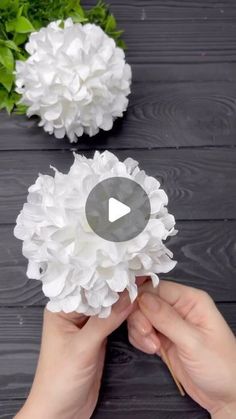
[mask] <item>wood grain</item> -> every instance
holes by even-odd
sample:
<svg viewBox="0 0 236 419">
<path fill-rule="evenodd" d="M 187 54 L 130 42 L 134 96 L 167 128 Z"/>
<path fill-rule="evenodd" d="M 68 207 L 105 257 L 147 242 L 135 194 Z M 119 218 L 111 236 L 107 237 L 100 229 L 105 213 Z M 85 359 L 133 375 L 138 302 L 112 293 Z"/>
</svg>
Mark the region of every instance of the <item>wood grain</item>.
<svg viewBox="0 0 236 419">
<path fill-rule="evenodd" d="M 226 0 L 222 1 L 214 0 L 206 1 L 202 0 L 198 1 L 194 0 L 164 0 L 129 0 L 129 3 L 125 0 L 110 0 L 109 2 L 111 10 L 115 15 L 119 22 L 125 20 L 132 21 L 161 21 L 180 20 L 184 22 L 188 20 L 195 21 L 201 20 L 210 22 L 213 20 L 218 20 L 222 21 L 226 20 L 230 20 L 236 17 L 236 6 L 234 0 Z M 96 0 L 90 0 L 92 1 L 85 0 L 83 3 L 87 8 L 96 3 Z"/>
<path fill-rule="evenodd" d="M 132 1 L 127 4 L 124 0 L 118 2 L 113 0 L 111 3 L 112 9 L 125 32 L 125 39 L 128 46 L 127 56 L 130 63 L 178 63 L 235 62 L 236 56 L 235 44 L 236 38 L 235 23 L 235 18 L 236 12 L 235 3 L 226 1 L 222 2 L 200 1 L 174 1 L 170 0 L 164 1 Z"/>
<path fill-rule="evenodd" d="M 182 418 L 187 419 L 208 419 L 210 418 L 209 414 L 198 406 L 198 407 L 193 406 L 194 402 L 190 401 L 188 407 L 186 402 L 184 407 L 180 406 L 177 399 L 172 398 L 173 406 L 170 400 L 169 396 L 166 397 L 167 403 L 171 403 L 172 407 L 168 406 L 164 407 L 163 406 L 159 399 L 154 402 L 154 404 L 149 401 L 145 401 L 134 397 L 132 401 L 127 400 L 126 403 L 120 403 L 119 400 L 112 400 L 108 402 L 100 403 L 92 418 L 93 419 L 110 419 L 111 417 L 115 417 L 119 419 L 134 417 L 136 419 L 178 419 Z"/>
<path fill-rule="evenodd" d="M 173 252 L 178 263 L 175 269 L 168 274 L 161 277 L 174 280 L 186 285 L 196 287 L 206 291 L 217 301 L 236 301 L 236 283 L 235 279 L 236 253 L 236 222 L 182 222 L 177 223 L 178 235 L 174 237 L 170 240 L 170 247 Z M 228 299 L 231 295 L 231 300 Z"/>
<path fill-rule="evenodd" d="M 223 221 L 215 222 L 180 222 L 176 225 L 179 232 L 177 236 L 168 241 L 168 246 L 174 253 L 175 258 L 178 262 L 177 266 L 171 273 L 160 276 L 163 278 L 168 278 L 187 285 L 196 287 L 206 290 L 217 301 L 236 301 L 236 284 L 235 277 L 236 255 L 236 221 L 225 222 Z M 41 305 L 45 304 L 46 300 L 41 291 L 41 282 L 30 280 L 26 277 L 26 270 L 27 260 L 22 256 L 21 249 L 21 242 L 13 237 L 13 226 L 0 226 L 0 306 Z"/>
<path fill-rule="evenodd" d="M 0 401 L 0 419 L 12 419 L 17 412 L 18 412 L 22 405 L 23 404 L 22 400 L 7 400 L 5 401 Z"/>
<path fill-rule="evenodd" d="M 138 82 L 150 83 L 180 83 L 195 82 L 197 83 L 206 82 L 210 83 L 208 87 L 210 88 L 212 82 L 226 82 L 230 83 L 236 81 L 236 63 L 220 63 L 174 63 L 170 64 L 160 63 L 144 65 L 146 64 L 132 64 L 133 77 L 132 94 L 134 93 L 136 88 L 134 83 Z"/>
<path fill-rule="evenodd" d="M 129 400 L 123 401 L 121 406 L 120 401 L 115 399 L 107 401 L 101 401 L 98 408 L 92 417 L 92 419 L 110 419 L 114 417 L 118 419 L 122 419 L 133 416 L 137 419 L 180 419 L 180 417 L 184 417 L 184 419 L 209 419 L 210 417 L 206 412 L 199 408 L 194 408 L 191 402 L 191 407 L 186 408 L 185 405 L 184 409 L 178 407 L 178 399 L 175 403 L 175 409 L 163 410 L 161 403 L 157 405 L 156 401 L 154 404 L 133 398 L 131 405 Z M 21 400 L 8 400 L 4 401 L 0 401 L 0 419 L 12 419 L 14 415 L 18 412 L 24 402 Z M 174 397 L 173 402 L 174 404 Z"/>
<path fill-rule="evenodd" d="M 127 411 L 126 409 L 140 410 L 148 408 L 165 412 L 178 411 L 186 412 L 200 409 L 188 398 L 181 398 L 165 366 L 157 356 L 149 356 L 135 349 L 128 343 L 126 329 L 122 327 L 112 335 L 109 341 L 105 371 L 100 401 L 110 409 L 110 403 L 119 401 L 119 409 Z M 30 308 L 0 308 L 0 400 L 19 399 L 24 399 L 28 393 L 35 369 L 39 350 L 42 320 L 42 309 L 35 307 Z M 235 314 L 236 304 L 219 304 L 220 309 L 234 331 L 236 331 L 236 321 Z"/>
<path fill-rule="evenodd" d="M 30 120 L 23 116 L 7 116 L 5 112 L 0 112 L 0 150 L 68 149 L 74 147 L 81 149 L 102 149 L 106 148 L 113 149 L 117 148 L 124 149 L 130 148 L 185 147 L 213 146 L 218 145 L 231 146 L 236 145 L 236 84 L 225 82 L 196 82 L 167 84 L 155 82 L 150 83 L 134 83 L 128 111 L 123 119 L 116 121 L 114 128 L 111 132 L 102 132 L 97 136 L 91 139 L 85 136 L 80 139 L 78 144 L 70 144 L 68 140 L 57 140 L 38 127 L 38 119 L 34 118 Z M 156 72 L 156 81 L 158 81 L 159 74 Z"/>
<path fill-rule="evenodd" d="M 213 148 L 215 149 L 189 150 L 134 150 L 116 151 L 117 156 L 122 160 L 129 156 L 139 161 L 142 169 L 146 170 L 148 174 L 158 178 L 169 197 L 169 206 L 170 212 L 174 213 L 177 220 L 206 219 L 235 219 L 236 213 L 236 149 L 229 149 Z M 38 173 L 53 173 L 49 166 L 53 166 L 65 173 L 73 162 L 73 154 L 68 151 L 52 151 L 36 152 L 32 151 L 24 152 L 19 151 L 16 157 L 14 152 L 5 152 L 0 154 L 0 224 L 14 223 L 16 218 L 26 199 L 27 189 L 36 179 Z M 87 157 L 94 154 L 90 152 L 86 152 Z"/>
<path fill-rule="evenodd" d="M 230 21 L 216 20 L 209 25 L 207 21 L 200 21 L 190 20 L 183 23 L 181 20 L 168 22 L 162 21 L 157 22 L 153 21 L 124 21 L 121 26 L 125 31 L 124 38 L 128 46 L 127 55 L 127 60 L 133 63 L 140 63 L 144 64 L 155 63 L 178 63 L 235 62 L 236 58 L 236 51 L 235 47 L 236 35 L 236 24 L 235 19 L 230 19 Z"/>
<path fill-rule="evenodd" d="M 0 419 L 11 419 L 22 405 L 31 385 L 39 351 L 42 320 L 42 307 L 45 303 L 40 283 L 26 278 L 26 262 L 21 253 L 21 243 L 14 238 L 12 232 L 16 217 L 26 199 L 28 186 L 34 182 L 39 172 L 50 173 L 50 163 L 66 173 L 72 161 L 72 149 L 91 157 L 93 150 L 113 149 L 121 160 L 129 156 L 136 158 L 148 173 L 159 178 L 170 199 L 169 209 L 178 219 L 179 234 L 168 243 L 179 263 L 173 272 L 165 277 L 206 290 L 220 303 L 219 308 L 232 328 L 236 333 L 236 283 L 235 279 L 236 253 L 236 30 L 236 0 L 108 0 L 121 28 L 125 29 L 124 37 L 128 47 L 125 55 L 133 70 L 133 85 L 129 108 L 123 120 L 116 121 L 114 128 L 110 133 L 101 133 L 90 141 L 85 137 L 76 145 L 71 145 L 67 140 L 59 141 L 45 134 L 37 125 L 37 120 L 14 116 L 10 118 L 0 111 L 0 369 Z M 94 419 L 206 419 L 210 416 L 189 398 L 181 398 L 165 366 L 157 357 L 145 355 L 129 346 L 125 327 L 121 327 L 109 340 L 107 358 L 101 395 Z M 90 6 L 98 0 L 85 0 L 83 4 Z"/>
</svg>

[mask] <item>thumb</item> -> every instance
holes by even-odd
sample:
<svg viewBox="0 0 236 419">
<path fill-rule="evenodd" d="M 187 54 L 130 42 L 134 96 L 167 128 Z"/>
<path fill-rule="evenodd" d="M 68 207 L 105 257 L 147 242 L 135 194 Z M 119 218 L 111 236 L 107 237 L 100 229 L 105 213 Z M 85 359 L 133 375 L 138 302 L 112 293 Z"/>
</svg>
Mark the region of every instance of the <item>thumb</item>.
<svg viewBox="0 0 236 419">
<path fill-rule="evenodd" d="M 181 317 L 179 313 L 170 305 L 166 301 L 162 300 L 159 296 L 149 293 L 145 293 L 141 295 L 138 301 L 139 306 L 144 315 L 148 319 L 155 329 L 165 336 L 180 348 L 183 349 L 190 350 L 195 347 L 198 340 L 198 334 L 197 330 Z"/>
<path fill-rule="evenodd" d="M 82 334 L 85 339 L 89 339 L 90 343 L 91 341 L 99 343 L 104 341 L 104 339 L 120 326 L 127 318 L 133 309 L 133 304 L 131 304 L 130 298 L 127 292 L 124 292 L 121 296 L 118 302 L 114 305 L 110 315 L 108 318 L 100 318 L 97 316 L 90 317 L 88 321 L 85 325 L 80 331 L 80 338 Z"/>
</svg>

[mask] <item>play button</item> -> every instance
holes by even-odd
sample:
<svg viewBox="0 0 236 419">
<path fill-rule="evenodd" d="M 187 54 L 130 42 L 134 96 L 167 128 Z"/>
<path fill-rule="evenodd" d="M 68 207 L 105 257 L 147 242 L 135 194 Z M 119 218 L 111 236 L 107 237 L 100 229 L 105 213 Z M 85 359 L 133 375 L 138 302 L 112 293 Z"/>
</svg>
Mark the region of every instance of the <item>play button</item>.
<svg viewBox="0 0 236 419">
<path fill-rule="evenodd" d="M 113 242 L 122 242 L 130 240 L 136 237 L 145 229 L 150 217 L 150 201 L 145 191 L 140 185 L 131 179 L 120 177 L 111 177 L 97 184 L 90 193 L 87 199 L 85 211 L 88 223 L 93 231 L 98 235 L 104 239 Z"/>
<path fill-rule="evenodd" d="M 109 201 L 108 220 L 112 223 L 123 217 L 131 212 L 131 208 L 114 198 L 110 198 Z"/>
</svg>

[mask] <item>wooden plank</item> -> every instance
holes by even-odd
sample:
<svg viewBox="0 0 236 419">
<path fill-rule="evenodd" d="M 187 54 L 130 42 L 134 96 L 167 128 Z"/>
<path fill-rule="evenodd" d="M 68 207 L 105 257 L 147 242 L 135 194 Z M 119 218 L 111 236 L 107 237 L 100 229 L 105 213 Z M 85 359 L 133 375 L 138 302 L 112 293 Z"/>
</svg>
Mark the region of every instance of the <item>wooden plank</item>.
<svg viewBox="0 0 236 419">
<path fill-rule="evenodd" d="M 126 329 L 122 327 L 112 335 L 109 341 L 106 366 L 103 384 L 102 399 L 108 406 L 113 399 L 119 400 L 120 409 L 129 407 L 138 410 L 149 405 L 154 409 L 170 412 L 178 409 L 183 412 L 191 410 L 198 411 L 198 407 L 187 398 L 182 398 L 178 395 L 178 391 L 166 368 L 157 356 L 149 356 L 135 349 L 128 343 Z M 33 378 L 39 351 L 42 320 L 42 308 L 0 308 L 0 369 L 1 373 L 0 388 L 0 400 L 23 399 L 27 396 Z M 236 331 L 236 319 L 235 315 L 236 303 L 232 304 L 220 304 L 220 309 L 234 331 Z"/>
<path fill-rule="evenodd" d="M 168 274 L 162 276 L 162 278 L 171 279 L 186 285 L 196 287 L 205 290 L 213 297 L 215 301 L 236 301 L 236 284 L 235 277 L 236 255 L 236 222 L 207 222 L 182 222 L 177 223 L 178 235 L 172 238 L 169 243 L 169 246 L 173 252 L 178 263 L 175 269 Z"/>
<path fill-rule="evenodd" d="M 235 62 L 236 58 L 236 51 L 235 47 L 236 35 L 236 25 L 235 18 L 228 20 L 213 20 L 209 23 L 206 19 L 197 21 L 191 19 L 185 22 L 181 21 L 145 21 L 124 21 L 121 26 L 125 31 L 124 38 L 128 46 L 127 57 L 132 63 L 178 63 Z"/>
<path fill-rule="evenodd" d="M 126 418 L 133 419 L 180 419 L 181 417 L 185 419 L 209 419 L 210 417 L 208 413 L 190 400 L 187 407 L 187 401 L 184 407 L 179 406 L 179 396 L 176 397 L 175 401 L 167 396 L 165 399 L 165 409 L 161 402 L 157 406 L 157 401 L 155 401 L 154 405 L 148 401 L 139 400 L 133 396 L 132 402 L 128 400 L 124 403 L 119 400 L 109 400 L 109 402 L 104 401 L 99 403 L 96 411 L 92 418 L 95 419 L 110 419 L 111 417 L 115 419 L 122 419 Z M 171 407 L 167 406 L 170 402 Z"/>
<path fill-rule="evenodd" d="M 132 157 L 140 162 L 140 167 L 145 170 L 151 175 L 158 178 L 169 197 L 169 206 L 170 212 L 174 213 L 177 220 L 210 219 L 235 219 L 236 211 L 236 149 L 215 148 L 210 149 L 158 150 L 135 150 L 115 151 L 116 155 L 122 160 L 128 157 Z M 17 158 L 15 152 L 5 152 L 0 154 L 0 224 L 14 223 L 16 218 L 26 199 L 27 189 L 36 179 L 39 172 L 52 174 L 51 165 L 66 173 L 73 161 L 73 154 L 69 151 L 30 151 L 26 152 L 17 152 Z M 86 152 L 87 157 L 94 154 Z"/>
<path fill-rule="evenodd" d="M 125 39 L 128 46 L 127 59 L 133 65 L 134 81 L 130 107 L 125 119 L 117 122 L 112 132 L 102 134 L 90 141 L 80 142 L 76 149 L 87 150 L 90 156 L 93 149 L 142 149 L 138 151 L 117 152 L 122 159 L 129 155 L 138 159 L 149 172 L 161 179 L 170 196 L 170 208 L 180 220 L 184 218 L 190 221 L 178 222 L 179 235 L 171 240 L 170 245 L 180 263 L 169 277 L 183 283 L 205 289 L 217 300 L 232 302 L 219 306 L 235 332 L 236 287 L 234 279 L 235 253 L 235 221 L 202 221 L 211 218 L 216 219 L 235 218 L 236 195 L 235 180 L 235 151 L 224 147 L 236 145 L 236 104 L 235 100 L 236 62 L 236 5 L 235 0 L 168 0 L 109 0 L 121 28 L 125 29 Z M 12 237 L 12 225 L 4 225 L 13 222 L 26 196 L 26 189 L 34 180 L 38 171 L 47 172 L 50 163 L 65 171 L 69 166 L 73 157 L 67 152 L 25 152 L 24 150 L 59 150 L 72 148 L 68 142 L 52 139 L 36 127 L 36 121 L 15 117 L 9 119 L 0 113 L 0 150 L 5 150 L 0 156 L 0 271 L 0 349 L 0 419 L 10 419 L 20 407 L 30 388 L 38 354 L 42 320 L 42 309 L 38 307 L 19 308 L 15 305 L 45 304 L 38 281 L 28 281 L 25 275 L 26 262 L 22 257 L 19 242 Z M 189 399 L 180 398 L 166 368 L 157 357 L 149 357 L 131 348 L 127 341 L 125 329 L 121 328 L 110 340 L 102 394 L 94 419 L 125 418 L 148 419 L 204 419 L 210 416 Z M 224 146 L 215 150 L 176 150 L 142 151 L 147 148 L 197 147 Z M 15 154 L 6 150 L 23 150 Z M 91 5 L 97 0 L 86 1 Z M 202 219 L 198 223 L 191 219 Z"/>
<path fill-rule="evenodd" d="M 21 407 L 23 403 L 22 400 L 8 400 L 6 401 L 0 401 L 0 419 L 12 419 L 17 412 L 18 412 Z"/>
<path fill-rule="evenodd" d="M 205 411 L 200 408 L 193 407 L 191 402 L 191 407 L 189 406 L 187 410 L 178 407 L 178 402 L 176 399 L 176 407 L 169 411 L 165 410 L 160 405 L 156 406 L 151 403 L 143 401 L 140 402 L 134 398 L 132 402 L 123 400 L 121 401 L 114 398 L 113 400 L 105 401 L 100 401 L 97 409 L 92 417 L 94 419 L 110 419 L 111 417 L 115 419 L 122 419 L 126 418 L 133 419 L 178 419 L 184 415 L 184 419 L 207 419 L 211 417 Z M 24 402 L 21 400 L 8 400 L 4 401 L 0 401 L 0 419 L 12 419 L 15 414 L 19 411 Z M 169 398 L 167 398 L 166 404 L 168 404 Z"/>
<path fill-rule="evenodd" d="M 0 244 L 0 306 L 17 306 L 21 305 L 25 306 L 32 305 L 44 305 L 46 301 L 41 290 L 41 282 L 29 280 L 26 276 L 27 261 L 22 255 L 22 242 L 13 237 L 13 225 L 8 226 L 0 226 L 0 235 L 1 239 Z"/>
<path fill-rule="evenodd" d="M 180 233 L 168 241 L 168 246 L 174 253 L 175 258 L 178 262 L 177 266 L 171 273 L 160 276 L 163 278 L 168 278 L 187 285 L 201 288 L 208 292 L 217 301 L 236 301 L 235 260 L 236 234 L 236 221 L 227 222 L 221 221 L 215 222 L 180 222 L 176 225 Z M 0 306 L 15 306 L 42 305 L 47 302 L 41 291 L 41 282 L 27 279 L 26 276 L 26 268 L 27 260 L 22 256 L 21 249 L 21 242 L 13 237 L 13 226 L 0 226 Z"/>
<path fill-rule="evenodd" d="M 221 20 L 221 21 L 233 19 L 236 15 L 236 8 L 234 0 L 226 0 L 222 1 L 214 0 L 207 1 L 202 0 L 198 1 L 173 0 L 129 0 L 129 3 L 125 0 L 110 0 L 109 2 L 111 10 L 115 15 L 118 21 L 139 21 L 171 21 L 180 20 L 184 22 L 189 20 L 196 21 L 200 20 L 207 21 L 209 25 L 214 20 Z M 83 3 L 88 9 L 91 5 L 96 4 L 96 0 L 87 0 Z"/>
<path fill-rule="evenodd" d="M 157 64 L 132 64 L 133 76 L 133 82 L 156 83 L 170 83 L 205 82 L 235 82 L 236 80 L 236 63 L 222 63 L 188 63 L 180 64 L 171 63 L 171 65 L 163 63 Z M 132 93 L 135 93 L 136 86 L 133 83 Z M 208 88 L 211 88 L 209 83 Z M 215 84 L 216 92 L 217 88 Z"/>
<path fill-rule="evenodd" d="M 197 82 L 166 84 L 153 82 L 134 83 L 129 109 L 124 118 L 117 121 L 112 131 L 108 132 L 102 132 L 97 136 L 90 139 L 86 136 L 79 140 L 78 144 L 70 144 L 68 139 L 58 140 L 44 132 L 42 128 L 38 128 L 38 119 L 34 118 L 30 120 L 23 116 L 9 116 L 4 112 L 0 112 L 0 150 L 55 149 L 68 149 L 72 147 L 83 149 L 148 148 L 193 146 L 191 147 L 225 145 L 236 145 L 236 84 L 225 82 Z M 152 71 L 146 75 L 152 80 Z M 157 80 L 159 76 L 157 72 L 155 76 Z"/>
</svg>

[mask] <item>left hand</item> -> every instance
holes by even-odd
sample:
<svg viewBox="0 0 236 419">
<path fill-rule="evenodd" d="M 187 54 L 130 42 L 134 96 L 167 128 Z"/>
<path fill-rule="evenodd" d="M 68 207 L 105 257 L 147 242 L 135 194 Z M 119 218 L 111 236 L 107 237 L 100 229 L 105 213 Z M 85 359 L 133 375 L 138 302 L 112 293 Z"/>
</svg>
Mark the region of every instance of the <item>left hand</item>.
<svg viewBox="0 0 236 419">
<path fill-rule="evenodd" d="M 113 307 L 111 315 L 106 319 L 95 317 L 87 318 L 76 313 L 67 315 L 62 313 L 54 314 L 45 309 L 41 349 L 35 379 L 29 397 L 21 411 L 16 415 L 16 419 L 90 419 L 97 403 L 104 363 L 107 336 L 120 326 L 131 312 L 132 308 L 128 294 L 124 293 Z"/>
</svg>

